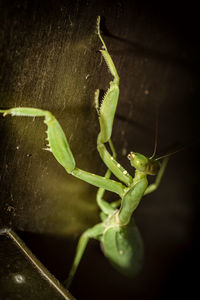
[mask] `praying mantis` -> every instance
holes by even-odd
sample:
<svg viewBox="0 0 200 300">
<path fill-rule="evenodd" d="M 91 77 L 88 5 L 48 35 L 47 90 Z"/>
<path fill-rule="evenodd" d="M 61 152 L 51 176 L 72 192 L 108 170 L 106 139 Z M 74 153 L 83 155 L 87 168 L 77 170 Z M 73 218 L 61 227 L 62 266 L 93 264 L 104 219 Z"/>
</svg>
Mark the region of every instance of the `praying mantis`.
<svg viewBox="0 0 200 300">
<path fill-rule="evenodd" d="M 113 61 L 109 53 L 100 31 L 100 16 L 97 19 L 97 34 L 102 44 L 100 52 L 106 63 L 113 77 L 109 87 L 103 98 L 101 105 L 99 103 L 99 89 L 95 93 L 95 103 L 99 121 L 100 129 L 97 139 L 97 149 L 102 160 L 106 166 L 107 170 L 104 176 L 96 175 L 78 168 L 66 137 L 60 124 L 51 112 L 41 109 L 29 107 L 18 107 L 0 110 L 3 115 L 35 117 L 43 117 L 47 128 L 47 150 L 51 151 L 57 161 L 63 166 L 67 173 L 80 179 L 98 188 L 96 196 L 96 200 L 101 212 L 100 214 L 101 222 L 86 230 L 81 236 L 78 243 L 74 259 L 67 279 L 65 283 L 66 287 L 69 287 L 76 272 L 85 250 L 89 239 L 93 238 L 99 241 L 105 256 L 116 269 L 126 276 L 134 276 L 142 269 L 144 252 L 142 238 L 134 220 L 133 215 L 143 196 L 155 191 L 159 185 L 167 165 L 168 157 L 154 159 L 155 149 L 153 155 L 149 158 L 139 153 L 131 152 L 128 156 L 131 165 L 135 170 L 134 176 L 130 175 L 116 160 L 116 152 L 111 139 L 114 119 L 119 96 L 119 76 Z M 110 203 L 103 199 L 105 191 L 109 191 L 117 195 L 116 200 Z M 148 186 L 147 175 L 156 175 L 156 181 Z M 110 179 L 112 173 L 117 179 L 115 180 Z"/>
</svg>

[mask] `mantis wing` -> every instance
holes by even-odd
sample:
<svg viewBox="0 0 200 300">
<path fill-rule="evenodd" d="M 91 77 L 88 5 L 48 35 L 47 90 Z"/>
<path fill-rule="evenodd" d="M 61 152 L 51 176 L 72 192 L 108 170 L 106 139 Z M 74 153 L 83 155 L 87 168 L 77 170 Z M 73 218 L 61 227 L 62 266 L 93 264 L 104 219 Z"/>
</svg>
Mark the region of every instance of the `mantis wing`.
<svg viewBox="0 0 200 300">
<path fill-rule="evenodd" d="M 110 228 L 105 232 L 103 237 L 102 244 L 105 256 L 106 256 L 114 267 L 125 276 L 132 277 L 136 276 L 142 268 L 143 264 L 144 252 L 143 241 L 140 233 L 132 217 L 131 222 L 126 226 L 117 226 Z"/>
</svg>

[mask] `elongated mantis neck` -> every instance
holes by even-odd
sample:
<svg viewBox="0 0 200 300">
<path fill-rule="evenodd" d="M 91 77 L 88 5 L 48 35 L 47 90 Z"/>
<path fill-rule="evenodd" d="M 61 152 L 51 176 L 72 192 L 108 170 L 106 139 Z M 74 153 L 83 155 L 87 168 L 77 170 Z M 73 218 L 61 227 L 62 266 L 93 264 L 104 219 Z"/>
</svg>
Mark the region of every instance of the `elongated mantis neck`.
<svg viewBox="0 0 200 300">
<path fill-rule="evenodd" d="M 135 171 L 135 175 L 133 179 L 133 184 L 131 185 L 134 185 L 138 182 L 148 176 L 147 175 L 147 174 L 136 169 Z"/>
<path fill-rule="evenodd" d="M 147 177 L 146 173 L 136 170 L 135 172 L 135 176 L 133 180 L 133 182 L 127 190 L 127 191 L 122 200 L 121 206 L 119 211 L 118 214 L 119 222 L 121 226 L 128 225 L 131 219 L 133 213 L 137 207 L 140 202 L 147 187 L 148 186 Z"/>
</svg>

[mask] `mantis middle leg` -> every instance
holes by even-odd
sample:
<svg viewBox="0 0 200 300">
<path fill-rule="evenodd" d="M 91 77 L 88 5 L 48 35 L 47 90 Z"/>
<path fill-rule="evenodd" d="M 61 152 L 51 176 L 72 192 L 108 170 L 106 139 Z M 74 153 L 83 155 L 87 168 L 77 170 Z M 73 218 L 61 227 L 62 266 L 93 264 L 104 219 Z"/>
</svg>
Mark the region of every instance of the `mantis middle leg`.
<svg viewBox="0 0 200 300">
<path fill-rule="evenodd" d="M 156 179 L 154 183 L 149 185 L 144 193 L 144 195 L 146 195 L 150 193 L 151 193 L 157 189 L 160 183 L 162 178 L 168 162 L 169 157 L 165 157 L 162 162 L 160 169 L 156 177 Z"/>
</svg>

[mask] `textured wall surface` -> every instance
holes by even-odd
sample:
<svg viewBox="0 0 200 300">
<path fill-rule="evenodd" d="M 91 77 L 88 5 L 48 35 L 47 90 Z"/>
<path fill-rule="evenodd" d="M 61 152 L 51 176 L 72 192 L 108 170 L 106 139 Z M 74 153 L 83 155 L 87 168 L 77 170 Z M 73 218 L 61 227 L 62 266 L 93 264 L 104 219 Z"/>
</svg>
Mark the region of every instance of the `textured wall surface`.
<svg viewBox="0 0 200 300">
<path fill-rule="evenodd" d="M 79 299 L 167 299 L 172 292 L 180 297 L 182 288 L 183 295 L 195 289 L 194 265 L 200 262 L 196 262 L 199 245 L 197 244 L 199 207 L 197 178 L 199 126 L 197 104 L 199 97 L 199 23 L 197 15 L 197 5 L 183 6 L 179 7 L 168 4 L 143 4 L 139 1 L 52 1 L 0 1 L 0 109 L 18 106 L 30 106 L 50 110 L 60 122 L 66 134 L 78 167 L 101 175 L 105 173 L 105 168 L 97 153 L 96 142 L 99 126 L 94 104 L 94 93 L 97 88 L 106 91 L 111 77 L 99 52 L 101 44 L 95 32 L 97 15 L 103 16 L 102 29 L 106 43 L 115 63 L 120 76 L 120 97 L 113 132 L 113 141 L 116 147 L 119 161 L 129 172 L 133 173 L 126 157 L 130 151 L 140 152 L 149 156 L 153 153 L 156 117 L 158 111 L 158 157 L 182 146 L 186 149 L 171 158 L 162 183 L 158 191 L 144 198 L 134 216 L 144 238 L 146 254 L 146 262 L 142 274 L 134 280 L 128 280 L 113 270 L 100 251 L 98 243 L 92 241 L 89 245 L 72 286 L 72 294 Z M 42 263 L 60 280 L 64 280 L 70 267 L 78 238 L 82 231 L 98 222 L 98 210 L 95 200 L 96 188 L 69 176 L 49 152 L 41 150 L 45 147 L 45 126 L 41 119 L 25 118 L 0 117 L 0 191 L 1 195 L 0 208 L 0 227 L 10 227 L 18 233 Z M 109 193 L 108 199 L 114 200 L 113 195 Z"/>
</svg>

